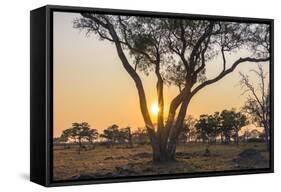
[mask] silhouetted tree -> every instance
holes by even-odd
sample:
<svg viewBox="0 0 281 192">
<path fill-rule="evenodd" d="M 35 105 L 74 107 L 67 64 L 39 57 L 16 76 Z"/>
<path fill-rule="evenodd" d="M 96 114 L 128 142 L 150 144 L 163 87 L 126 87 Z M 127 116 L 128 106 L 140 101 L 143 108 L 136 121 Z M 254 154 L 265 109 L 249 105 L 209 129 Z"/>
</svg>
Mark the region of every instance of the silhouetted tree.
<svg viewBox="0 0 281 192">
<path fill-rule="evenodd" d="M 244 132 L 242 137 L 244 142 L 248 142 L 249 136 L 250 138 L 250 133 L 249 128 L 246 128 L 244 131 Z"/>
<path fill-rule="evenodd" d="M 61 137 L 57 137 L 53 138 L 53 143 L 58 144 L 64 143 L 67 142 L 67 138 L 63 137 L 59 136 Z"/>
<path fill-rule="evenodd" d="M 233 113 L 231 111 L 227 110 L 223 110 L 221 113 L 221 130 L 224 137 L 224 142 L 225 144 L 229 144 L 231 140 L 231 136 L 233 129 Z"/>
<path fill-rule="evenodd" d="M 263 134 L 261 132 L 256 129 L 254 129 L 250 131 L 250 136 L 248 137 L 253 138 L 258 138 Z"/>
<path fill-rule="evenodd" d="M 225 143 L 228 144 L 230 143 L 231 137 L 233 137 L 237 145 L 238 145 L 239 141 L 239 132 L 243 126 L 247 125 L 247 119 L 245 115 L 244 115 L 240 112 L 236 112 L 235 109 L 231 109 L 233 110 L 223 110 L 221 113 L 221 126 L 222 132 L 225 138 Z"/>
<path fill-rule="evenodd" d="M 90 130 L 86 132 L 85 137 L 85 138 L 92 146 L 94 149 L 94 145 L 93 145 L 95 140 L 97 140 L 99 135 L 97 130 L 95 129 L 90 129 Z"/>
<path fill-rule="evenodd" d="M 204 144 L 206 142 L 208 138 L 207 131 L 207 120 L 208 116 L 204 114 L 202 116 L 201 114 L 195 125 L 196 129 L 197 137 L 197 139 L 202 140 Z"/>
<path fill-rule="evenodd" d="M 234 133 L 234 139 L 237 145 L 239 144 L 239 132 L 243 126 L 246 126 L 248 124 L 246 116 L 240 112 L 236 112 L 234 111 L 233 123 Z"/>
<path fill-rule="evenodd" d="M 103 132 L 100 136 L 106 139 L 108 143 L 112 146 L 114 144 L 120 143 L 118 144 L 125 143 L 129 143 L 129 146 L 132 147 L 132 140 L 131 127 L 119 128 L 119 126 L 115 124 L 113 124 L 113 125 L 104 130 Z"/>
<path fill-rule="evenodd" d="M 119 132 L 120 132 L 119 135 L 121 142 L 124 142 L 122 143 L 126 142 L 128 143 L 130 147 L 134 147 L 133 146 L 132 140 L 131 127 L 127 126 L 129 127 L 121 128 Z"/>
<path fill-rule="evenodd" d="M 220 123 L 217 118 L 218 114 L 218 113 L 213 114 L 215 115 L 205 115 L 207 114 L 200 115 L 200 116 L 195 125 L 197 132 L 198 138 L 202 140 L 204 144 L 207 140 L 208 142 L 209 143 L 216 142 L 216 138 L 219 132 L 219 123 Z"/>
<path fill-rule="evenodd" d="M 108 143 L 112 146 L 112 145 L 117 143 L 119 135 L 119 126 L 115 124 L 112 125 L 107 128 L 103 130 L 103 134 L 100 135 L 100 137 L 102 137 L 106 139 Z"/>
<path fill-rule="evenodd" d="M 242 88 L 246 91 L 243 93 L 249 93 L 247 99 L 245 103 L 244 110 L 247 113 L 251 115 L 252 119 L 252 120 L 257 126 L 261 126 L 264 127 L 264 131 L 265 135 L 264 139 L 268 149 L 269 147 L 269 140 L 270 118 L 270 91 L 269 86 L 266 82 L 267 75 L 264 71 L 263 67 L 259 63 L 258 68 L 258 70 L 251 70 L 251 72 L 255 73 L 259 79 L 260 81 L 257 88 L 254 85 L 250 80 L 248 75 L 247 75 L 240 73 L 241 78 L 241 82 Z"/>
<path fill-rule="evenodd" d="M 64 130 L 61 136 L 61 138 L 63 138 L 69 140 L 69 139 L 75 141 L 73 142 L 78 143 L 79 148 L 78 149 L 78 153 L 80 154 L 82 146 L 82 142 L 83 140 L 87 140 L 91 139 L 91 141 L 93 140 L 95 135 L 96 135 L 96 131 L 95 129 L 91 129 L 89 124 L 86 122 L 79 123 L 75 122 L 76 123 L 72 123 L 72 127 L 68 129 Z"/>
<path fill-rule="evenodd" d="M 186 143 L 186 142 L 191 140 L 191 137 L 194 137 L 195 122 L 196 123 L 194 118 L 192 117 L 194 116 L 188 115 L 183 124 L 182 129 L 180 132 L 178 140 L 182 143 Z"/>
<path fill-rule="evenodd" d="M 149 138 L 146 128 L 138 128 L 137 130 L 133 132 L 132 136 L 132 140 L 136 143 L 141 144 L 145 144 L 149 143 Z"/>
<path fill-rule="evenodd" d="M 118 16 L 88 13 L 84 12 L 80 17 L 74 21 L 74 27 L 86 31 L 88 34 L 93 33 L 99 36 L 101 40 L 106 40 L 113 43 L 123 66 L 134 82 L 138 92 L 140 108 L 151 143 L 153 151 L 153 161 L 167 161 L 175 159 L 176 145 L 186 114 L 187 108 L 193 96 L 206 87 L 222 79 L 227 75 L 234 71 L 237 66 L 243 63 L 250 62 L 263 62 L 269 60 L 269 30 L 268 25 L 230 22 L 218 22 L 206 20 L 190 20 L 166 18 L 154 18 L 130 16 Z M 154 73 L 157 78 L 156 86 L 158 99 L 159 110 L 157 120 L 157 126 L 153 125 L 148 109 L 146 96 L 141 78 L 139 77 L 138 70 L 147 74 Z M 164 124 L 164 98 L 163 94 L 164 84 L 165 83 L 179 87 L 179 94 L 173 98 L 170 104 L 167 121 Z M 214 78 L 207 79 L 206 75 L 206 67 L 217 57 L 221 59 L 222 69 Z M 242 49 L 247 49 L 249 54 L 244 57 L 238 57 L 232 56 L 233 62 L 226 64 L 228 59 L 227 55 Z M 133 59 L 133 63 L 129 61 L 125 51 L 128 51 Z"/>
<path fill-rule="evenodd" d="M 211 133 L 210 134 L 210 139 L 212 143 L 216 143 L 217 141 L 217 135 L 218 137 L 221 131 L 221 119 L 220 114 L 219 112 L 215 112 L 213 115 L 209 115 L 208 118 L 208 126 L 210 127 L 209 129 Z"/>
</svg>

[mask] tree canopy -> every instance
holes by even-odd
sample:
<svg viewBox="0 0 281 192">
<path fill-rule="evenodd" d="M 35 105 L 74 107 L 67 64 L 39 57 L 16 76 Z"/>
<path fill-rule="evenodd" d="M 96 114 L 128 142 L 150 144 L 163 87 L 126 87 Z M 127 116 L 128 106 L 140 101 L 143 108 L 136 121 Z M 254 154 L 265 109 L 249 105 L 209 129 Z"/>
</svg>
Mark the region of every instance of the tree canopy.
<svg viewBox="0 0 281 192">
<path fill-rule="evenodd" d="M 65 141 L 70 141 L 68 140 L 74 141 L 74 142 L 79 144 L 79 153 L 80 153 L 83 141 L 87 141 L 91 143 L 98 138 L 98 133 L 96 129 L 92 129 L 88 123 L 86 122 L 79 123 L 75 122 L 76 123 L 72 123 L 72 127 L 64 130 L 62 133 L 61 138 L 62 139 Z"/>
</svg>

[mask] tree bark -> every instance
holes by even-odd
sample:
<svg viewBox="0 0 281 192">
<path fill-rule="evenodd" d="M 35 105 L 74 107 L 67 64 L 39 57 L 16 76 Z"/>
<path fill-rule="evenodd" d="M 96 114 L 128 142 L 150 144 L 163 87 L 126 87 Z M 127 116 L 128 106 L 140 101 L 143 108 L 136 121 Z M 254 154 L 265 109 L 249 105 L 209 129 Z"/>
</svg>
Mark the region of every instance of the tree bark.
<svg viewBox="0 0 281 192">
<path fill-rule="evenodd" d="M 155 69 L 155 73 L 157 77 L 157 85 L 156 85 L 158 100 L 158 106 L 159 110 L 157 116 L 157 137 L 159 142 L 160 154 L 158 162 L 159 161 L 166 161 L 166 155 L 167 151 L 166 150 L 167 144 L 167 140 L 165 136 L 164 117 L 164 102 L 163 89 L 164 83 L 162 77 L 160 73 L 160 61 L 159 57 L 161 57 L 158 55 Z"/>
<path fill-rule="evenodd" d="M 188 95 L 183 101 L 181 105 L 177 119 L 174 126 L 172 128 L 169 135 L 169 142 L 167 148 L 167 150 L 169 157 L 170 160 L 175 160 L 176 148 L 177 142 L 181 129 L 183 125 L 184 119 L 186 115 L 187 108 L 191 98 L 191 96 L 190 92 L 187 92 L 187 96 Z"/>
</svg>

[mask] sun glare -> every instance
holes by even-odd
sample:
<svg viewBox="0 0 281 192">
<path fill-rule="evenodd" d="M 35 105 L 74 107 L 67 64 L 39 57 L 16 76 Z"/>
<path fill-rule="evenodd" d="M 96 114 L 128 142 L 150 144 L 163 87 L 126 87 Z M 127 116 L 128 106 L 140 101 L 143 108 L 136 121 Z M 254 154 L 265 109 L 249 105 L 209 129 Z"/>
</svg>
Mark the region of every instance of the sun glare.
<svg viewBox="0 0 281 192">
<path fill-rule="evenodd" d="M 158 104 L 156 102 L 152 104 L 150 108 L 151 113 L 156 116 L 158 114 L 159 110 Z"/>
</svg>

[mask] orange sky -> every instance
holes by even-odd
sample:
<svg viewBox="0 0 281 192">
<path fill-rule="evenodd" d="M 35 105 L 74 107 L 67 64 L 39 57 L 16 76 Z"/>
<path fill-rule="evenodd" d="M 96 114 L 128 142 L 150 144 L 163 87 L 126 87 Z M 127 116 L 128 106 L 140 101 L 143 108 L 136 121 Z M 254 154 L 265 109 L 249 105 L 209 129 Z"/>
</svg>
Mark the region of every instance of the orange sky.
<svg viewBox="0 0 281 192">
<path fill-rule="evenodd" d="M 138 127 L 143 127 L 143 122 L 139 107 L 137 92 L 134 83 L 123 67 L 112 44 L 106 41 L 99 41 L 97 36 L 93 35 L 86 37 L 84 32 L 80 32 L 72 27 L 72 23 L 73 19 L 79 17 L 79 14 L 54 12 L 54 17 L 54 121 L 54 137 L 60 136 L 62 130 L 70 127 L 72 122 L 77 122 L 86 121 L 93 127 L 101 131 L 114 123 L 121 127 L 126 126 L 131 126 L 134 130 Z M 200 91 L 192 100 L 188 109 L 188 113 L 196 117 L 204 113 L 211 113 L 225 109 L 237 108 L 238 109 L 243 105 L 246 95 L 241 95 L 242 91 L 239 84 L 239 71 L 248 74 L 250 69 L 257 67 L 252 63 L 243 63 L 231 74 L 220 81 Z M 157 100 L 155 87 L 156 79 L 152 74 L 149 76 L 141 75 L 146 92 L 149 108 Z M 221 58 L 217 57 L 212 63 L 208 64 L 207 73 L 207 77 L 211 78 L 221 70 Z M 164 95 L 166 107 L 168 107 L 171 99 L 178 94 L 178 89 L 174 87 L 169 87 L 165 86 Z M 246 50 L 239 53 L 231 55 L 227 55 L 227 60 L 230 64 L 234 59 L 247 55 Z M 265 62 L 265 71 L 268 71 L 269 65 Z M 255 81 L 255 77 L 251 76 L 251 80 Z M 154 120 L 156 116 L 152 116 Z"/>
</svg>

